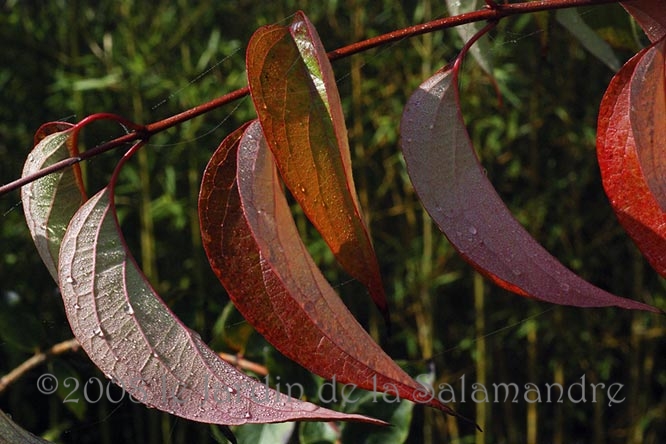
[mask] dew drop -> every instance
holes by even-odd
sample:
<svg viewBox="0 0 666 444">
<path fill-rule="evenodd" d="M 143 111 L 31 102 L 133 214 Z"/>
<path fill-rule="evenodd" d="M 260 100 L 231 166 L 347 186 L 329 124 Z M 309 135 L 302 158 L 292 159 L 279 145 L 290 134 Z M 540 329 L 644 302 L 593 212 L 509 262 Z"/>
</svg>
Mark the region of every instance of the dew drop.
<svg viewBox="0 0 666 444">
<path fill-rule="evenodd" d="M 517 269 L 512 269 L 512 273 L 516 276 L 520 276 L 522 274 L 521 270 Z"/>
<path fill-rule="evenodd" d="M 77 303 L 74 304 L 74 309 L 77 310 L 81 309 L 81 306 Z"/>
<path fill-rule="evenodd" d="M 65 279 L 66 283 L 72 284 L 74 283 L 74 279 L 70 276 Z"/>
<path fill-rule="evenodd" d="M 236 392 L 236 390 L 235 389 L 231 387 L 227 387 L 227 391 L 231 394 L 235 394 Z"/>
<path fill-rule="evenodd" d="M 102 327 L 96 327 L 93 331 L 93 336 L 97 336 L 101 338 L 103 338 L 105 337 L 104 333 L 101 328 Z"/>
<path fill-rule="evenodd" d="M 134 314 L 134 310 L 131 304 L 128 303 L 125 307 L 124 310 L 125 313 L 129 315 L 133 315 Z"/>
<path fill-rule="evenodd" d="M 430 124 L 428 128 L 431 130 L 434 129 L 434 124 Z"/>
<path fill-rule="evenodd" d="M 156 353 L 158 352 L 153 352 L 152 355 L 154 358 L 158 358 L 160 356 Z"/>
<path fill-rule="evenodd" d="M 468 229 L 468 232 L 473 235 L 476 235 L 477 234 L 477 230 L 474 226 L 470 226 Z"/>
<path fill-rule="evenodd" d="M 252 417 L 250 413 L 248 412 L 245 413 L 245 418 L 250 418 Z"/>
<path fill-rule="evenodd" d="M 561 288 L 564 292 L 568 292 L 570 289 L 570 285 L 565 283 L 561 283 Z"/>
</svg>

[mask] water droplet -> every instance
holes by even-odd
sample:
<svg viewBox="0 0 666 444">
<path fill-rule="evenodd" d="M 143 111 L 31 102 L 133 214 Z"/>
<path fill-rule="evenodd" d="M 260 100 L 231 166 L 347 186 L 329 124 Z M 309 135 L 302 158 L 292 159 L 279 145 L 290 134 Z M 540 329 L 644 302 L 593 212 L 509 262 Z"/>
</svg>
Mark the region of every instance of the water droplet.
<svg viewBox="0 0 666 444">
<path fill-rule="evenodd" d="M 516 276 L 520 276 L 522 273 L 522 271 L 518 269 L 512 269 L 512 273 Z"/>
<path fill-rule="evenodd" d="M 77 303 L 74 304 L 74 309 L 77 310 L 81 309 L 81 306 Z"/>
<path fill-rule="evenodd" d="M 250 418 L 253 416 L 248 412 L 245 413 L 245 418 Z"/>
<path fill-rule="evenodd" d="M 235 394 L 236 392 L 236 390 L 235 389 L 231 387 L 227 387 L 227 391 L 231 394 Z"/>
<path fill-rule="evenodd" d="M 430 124 L 428 128 L 431 130 L 434 129 L 434 124 Z"/>
<path fill-rule="evenodd" d="M 565 283 L 561 283 L 561 288 L 564 292 L 568 292 L 570 289 L 570 285 Z"/>
<path fill-rule="evenodd" d="M 104 339 L 105 335 L 101 327 L 96 327 L 93 331 L 93 337 L 96 336 L 97 336 Z"/>
<path fill-rule="evenodd" d="M 70 276 L 65 279 L 66 283 L 72 284 L 74 283 L 74 279 Z"/>
<path fill-rule="evenodd" d="M 131 304 L 128 303 L 125 307 L 124 310 L 125 313 L 129 315 L 133 315 L 134 314 L 134 310 Z"/>
<path fill-rule="evenodd" d="M 473 235 L 476 235 L 477 234 L 477 230 L 474 226 L 470 226 L 468 229 L 468 232 Z"/>
<path fill-rule="evenodd" d="M 301 186 L 300 189 L 302 193 L 306 193 L 306 190 L 304 186 Z"/>
<path fill-rule="evenodd" d="M 158 358 L 160 356 L 156 353 L 158 352 L 153 352 L 152 355 L 154 358 Z"/>
</svg>

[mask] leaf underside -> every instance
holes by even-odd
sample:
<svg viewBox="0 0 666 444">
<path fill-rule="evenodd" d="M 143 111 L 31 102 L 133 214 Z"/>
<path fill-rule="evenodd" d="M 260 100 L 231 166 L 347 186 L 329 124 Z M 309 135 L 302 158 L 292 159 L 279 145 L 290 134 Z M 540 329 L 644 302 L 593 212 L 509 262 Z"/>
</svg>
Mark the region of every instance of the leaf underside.
<svg viewBox="0 0 666 444">
<path fill-rule="evenodd" d="M 476 156 L 460 112 L 457 78 L 453 69 L 448 68 L 437 73 L 421 85 L 408 101 L 401 123 L 401 142 L 409 175 L 424 206 L 458 252 L 480 272 L 502 287 L 521 295 L 552 303 L 582 307 L 594 307 L 613 306 L 659 312 L 659 310 L 646 304 L 613 295 L 590 284 L 562 265 L 532 238 L 526 230 L 514 219 L 486 176 Z"/>
<path fill-rule="evenodd" d="M 317 268 L 300 238 L 278 179 L 274 164 L 259 123 L 255 121 L 241 134 L 241 129 L 227 138 L 216 151 L 204 172 L 199 203 L 203 244 L 213 269 L 241 313 L 263 336 L 285 355 L 316 374 L 343 383 L 350 383 L 367 390 L 386 390 L 385 384 L 399 392 L 401 398 L 422 402 L 423 387 L 406 374 L 372 339 L 356 320 Z M 438 402 L 426 403 L 449 413 L 454 411 Z M 234 171 L 237 162 L 239 182 Z"/>
<path fill-rule="evenodd" d="M 71 218 L 86 198 L 80 179 L 79 165 L 74 166 L 46 176 L 25 185 L 21 191 L 22 203 L 27 224 L 32 238 L 43 261 L 53 278 L 57 281 L 57 261 L 61 240 Z M 42 126 L 35 137 L 35 146 L 27 158 L 22 174 L 25 177 L 68 157 L 69 153 L 68 145 L 71 141 L 73 125 L 64 123 L 53 123 Z"/>
<path fill-rule="evenodd" d="M 279 422 L 294 420 L 355 420 L 376 422 L 368 417 L 338 413 L 281 394 L 250 378 L 222 359 L 205 344 L 199 335 L 182 324 L 156 294 L 138 268 L 127 248 L 114 215 L 115 209 L 110 195 L 113 191 L 108 186 L 86 202 L 75 215 L 63 239 L 59 259 L 59 281 L 67 316 L 74 334 L 90 358 L 106 376 L 124 388 L 128 393 L 147 405 L 190 420 L 227 425 Z"/>
<path fill-rule="evenodd" d="M 666 210 L 666 177 L 664 173 L 666 169 L 666 83 L 664 51 L 666 51 L 666 37 L 645 50 L 637 62 L 632 74 L 630 89 L 630 117 L 636 150 L 643 175 L 662 212 Z"/>
</svg>

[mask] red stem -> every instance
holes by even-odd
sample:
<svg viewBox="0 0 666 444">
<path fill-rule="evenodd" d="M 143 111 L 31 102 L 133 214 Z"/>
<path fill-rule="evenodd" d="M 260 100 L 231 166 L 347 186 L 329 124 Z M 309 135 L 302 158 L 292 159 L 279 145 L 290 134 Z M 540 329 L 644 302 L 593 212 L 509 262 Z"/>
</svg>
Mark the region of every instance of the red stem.
<svg viewBox="0 0 666 444">
<path fill-rule="evenodd" d="M 447 17 L 395 31 L 337 49 L 328 53 L 329 59 L 333 61 L 342 58 L 380 46 L 407 38 L 469 23 L 481 21 L 497 21 L 504 17 L 526 13 L 574 7 L 599 5 L 619 2 L 619 0 L 541 0 L 512 4 L 499 4 L 492 0 L 487 0 L 485 9 L 462 14 L 452 17 Z M 0 196 L 35 180 L 89 158 L 136 140 L 147 140 L 152 135 L 199 116 L 243 97 L 249 93 L 249 88 L 245 87 L 203 104 L 162 120 L 148 124 L 133 132 L 122 136 L 88 150 L 76 157 L 72 157 L 56 163 L 33 174 L 21 178 L 0 187 Z"/>
</svg>

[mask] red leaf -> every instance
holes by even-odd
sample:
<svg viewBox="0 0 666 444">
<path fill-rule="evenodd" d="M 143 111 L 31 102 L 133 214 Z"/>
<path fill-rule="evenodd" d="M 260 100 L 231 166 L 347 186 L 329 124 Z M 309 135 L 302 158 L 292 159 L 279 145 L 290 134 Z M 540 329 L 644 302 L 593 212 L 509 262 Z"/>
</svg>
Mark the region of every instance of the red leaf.
<svg viewBox="0 0 666 444">
<path fill-rule="evenodd" d="M 662 0 L 635 0 L 621 3 L 624 8 L 631 14 L 641 27 L 652 42 L 656 42 L 666 35 L 666 6 Z"/>
<path fill-rule="evenodd" d="M 636 149 L 643 174 L 649 187 L 659 204 L 662 211 L 666 210 L 666 177 L 664 173 L 666 169 L 666 102 L 664 52 L 666 48 L 666 39 L 662 39 L 642 54 L 634 69 L 631 81 L 630 102 L 630 116 Z"/>
<path fill-rule="evenodd" d="M 487 178 L 475 154 L 460 111 L 457 76 L 453 70 L 448 68 L 437 73 L 423 84 L 411 97 L 405 109 L 401 123 L 402 147 L 410 177 L 423 205 L 460 254 L 478 270 L 502 287 L 522 295 L 557 304 L 585 307 L 614 306 L 652 311 L 660 311 L 646 304 L 612 295 L 586 282 L 561 264 L 533 239 L 525 229 L 512 216 Z"/>
<path fill-rule="evenodd" d="M 199 202 L 202 238 L 211 265 L 240 312 L 271 343 L 286 356 L 322 377 L 368 390 L 392 390 L 403 398 L 427 404 L 455 415 L 451 409 L 434 400 L 419 398 L 426 395 L 423 387 L 395 364 L 361 327 L 317 268 L 300 238 L 278 180 L 273 162 L 258 122 L 254 122 L 246 131 L 241 143 L 238 163 L 239 185 L 233 172 L 236 165 L 236 147 L 241 137 L 237 131 L 225 140 L 212 157 L 204 173 Z"/>
<path fill-rule="evenodd" d="M 338 413 L 282 394 L 247 376 L 213 352 L 196 333 L 186 327 L 169 309 L 154 291 L 138 267 L 126 246 L 116 219 L 111 187 L 106 187 L 84 204 L 74 216 L 63 239 L 59 259 L 59 279 L 61 292 L 72 331 L 90 358 L 106 376 L 123 387 L 126 392 L 147 405 L 190 420 L 228 425 L 306 420 L 354 420 L 382 423 L 363 416 Z"/>
<path fill-rule="evenodd" d="M 258 116 L 284 182 L 329 246 L 344 269 L 367 287 L 375 303 L 388 321 L 388 307 L 381 279 L 378 262 L 360 210 L 353 180 L 349 147 L 342 108 L 333 71 L 325 50 L 313 26 L 302 12 L 298 12 L 290 27 L 270 26 L 260 28 L 252 37 L 248 45 L 247 56 L 248 83 Z"/>
<path fill-rule="evenodd" d="M 635 56 L 615 75 L 608 87 L 600 106 L 597 135 L 597 153 L 604 187 L 614 210 L 620 222 L 654 269 L 662 276 L 666 276 L 666 215 L 648 186 L 640 166 L 632 120 L 632 85 L 636 69 L 643 57 L 651 51 L 647 48 Z M 655 124 L 649 120 L 643 124 L 647 127 Z"/>
</svg>

